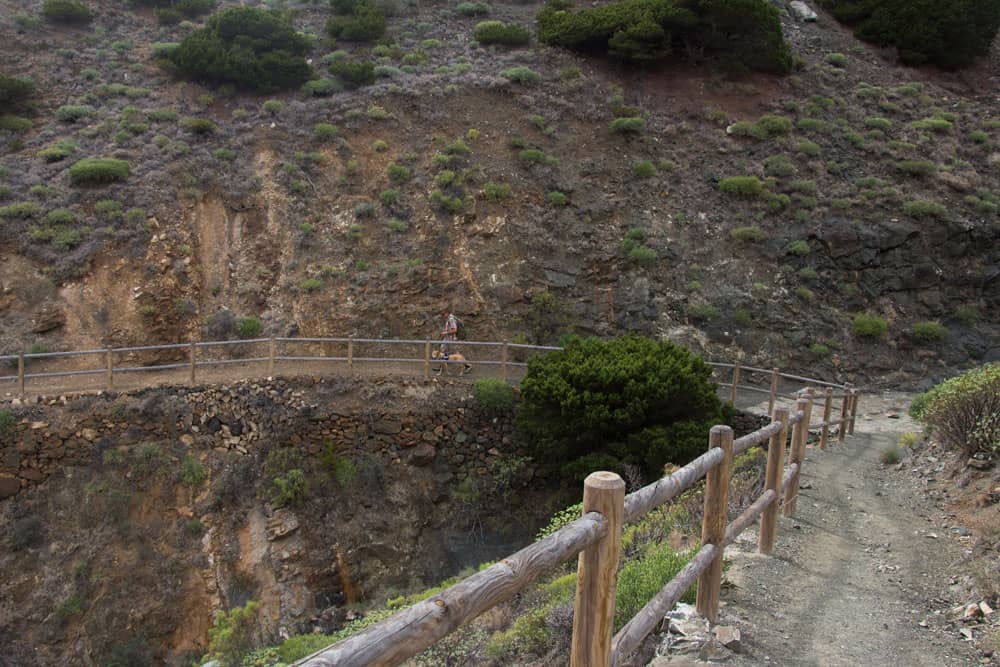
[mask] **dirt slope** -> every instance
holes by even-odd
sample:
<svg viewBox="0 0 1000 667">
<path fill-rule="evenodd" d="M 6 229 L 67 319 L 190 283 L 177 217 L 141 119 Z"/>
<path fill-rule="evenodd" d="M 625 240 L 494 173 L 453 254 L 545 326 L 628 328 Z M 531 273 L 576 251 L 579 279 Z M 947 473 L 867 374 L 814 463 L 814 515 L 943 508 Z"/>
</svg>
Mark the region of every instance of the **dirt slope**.
<svg viewBox="0 0 1000 667">
<path fill-rule="evenodd" d="M 855 437 L 824 452 L 810 448 L 803 474 L 803 488 L 795 520 L 782 519 L 774 558 L 756 555 L 756 533 L 749 531 L 732 550 L 732 566 L 727 576 L 735 585 L 725 595 L 724 621 L 738 625 L 744 638 L 741 654 L 732 665 L 947 665 L 980 664 L 981 653 L 947 620 L 949 609 L 966 602 L 964 590 L 956 585 L 959 561 L 967 554 L 955 531 L 944 528 L 942 511 L 914 479 L 879 463 L 879 454 L 895 443 L 909 420 L 889 421 L 880 415 L 871 421 L 859 421 Z"/>
</svg>

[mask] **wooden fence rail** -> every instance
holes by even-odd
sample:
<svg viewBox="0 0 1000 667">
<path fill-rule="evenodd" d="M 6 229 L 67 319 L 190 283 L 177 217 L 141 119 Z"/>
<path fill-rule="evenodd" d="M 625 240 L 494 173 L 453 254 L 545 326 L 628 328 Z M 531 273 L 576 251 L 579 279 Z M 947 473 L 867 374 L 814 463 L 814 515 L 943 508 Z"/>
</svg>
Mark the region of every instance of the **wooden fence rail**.
<svg viewBox="0 0 1000 667">
<path fill-rule="evenodd" d="M 392 667 L 423 651 L 449 632 L 519 592 L 552 567 L 578 555 L 577 578 L 571 658 L 572 667 L 609 667 L 617 664 L 637 649 L 694 581 L 698 579 L 698 610 L 713 622 L 718 612 L 723 550 L 754 522 L 761 520 L 758 550 L 765 555 L 773 551 L 779 505 L 784 505 L 786 515 L 793 513 L 813 408 L 811 388 L 800 394 L 792 414 L 784 407 L 773 407 L 771 423 L 734 441 L 731 427 L 715 426 L 709 434 L 709 450 L 679 470 L 625 496 L 623 480 L 614 473 L 594 472 L 584 482 L 583 516 L 545 538 L 421 602 L 295 663 L 304 667 L 358 666 Z M 660 507 L 707 475 L 701 547 L 689 563 L 612 638 L 616 583 L 622 526 Z M 727 498 L 733 457 L 744 450 L 769 440 L 765 489 L 738 518 L 728 521 Z M 857 409 L 857 391 L 838 384 L 844 390 L 840 419 L 829 420 L 831 392 L 827 390 L 821 434 L 836 425 L 842 434 L 849 429 Z M 789 465 L 783 470 L 787 445 Z"/>
</svg>

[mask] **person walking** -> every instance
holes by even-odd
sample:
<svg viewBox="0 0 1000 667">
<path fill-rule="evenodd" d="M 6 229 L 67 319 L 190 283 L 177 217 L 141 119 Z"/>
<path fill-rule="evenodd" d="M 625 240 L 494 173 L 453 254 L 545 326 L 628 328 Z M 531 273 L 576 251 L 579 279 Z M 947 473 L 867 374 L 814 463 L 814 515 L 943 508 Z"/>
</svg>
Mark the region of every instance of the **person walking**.
<svg viewBox="0 0 1000 667">
<path fill-rule="evenodd" d="M 449 311 L 445 311 L 446 317 L 441 334 L 441 354 L 447 360 L 448 348 L 448 343 L 457 341 L 457 335 L 461 322 L 454 314 Z"/>
</svg>

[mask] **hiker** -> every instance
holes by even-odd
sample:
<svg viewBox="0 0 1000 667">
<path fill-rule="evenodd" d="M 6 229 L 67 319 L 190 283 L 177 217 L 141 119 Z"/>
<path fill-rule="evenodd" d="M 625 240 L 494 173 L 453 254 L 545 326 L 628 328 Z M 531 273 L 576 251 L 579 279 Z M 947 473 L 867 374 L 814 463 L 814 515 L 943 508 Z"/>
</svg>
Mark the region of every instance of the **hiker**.
<svg viewBox="0 0 1000 667">
<path fill-rule="evenodd" d="M 446 319 L 441 334 L 441 355 L 446 361 L 448 356 L 448 342 L 456 342 L 458 330 L 461 325 L 461 321 L 450 311 L 446 311 Z"/>
</svg>

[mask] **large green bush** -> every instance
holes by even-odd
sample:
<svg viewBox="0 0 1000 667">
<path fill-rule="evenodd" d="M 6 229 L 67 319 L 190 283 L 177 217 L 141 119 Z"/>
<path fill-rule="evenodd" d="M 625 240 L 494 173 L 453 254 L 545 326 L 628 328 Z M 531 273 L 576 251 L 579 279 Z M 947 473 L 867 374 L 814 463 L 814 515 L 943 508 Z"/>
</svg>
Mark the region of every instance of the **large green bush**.
<svg viewBox="0 0 1000 667">
<path fill-rule="evenodd" d="M 93 19 L 94 15 L 92 11 L 85 5 L 77 0 L 44 0 L 42 7 L 42 13 L 47 20 L 58 23 L 75 24 L 83 24 L 88 23 Z"/>
<path fill-rule="evenodd" d="M 71 182 L 78 185 L 101 185 L 127 179 L 130 173 L 130 167 L 128 161 L 108 158 L 88 158 L 76 162 L 69 170 Z"/>
<path fill-rule="evenodd" d="M 522 26 L 515 24 L 506 24 L 500 21 L 491 20 L 478 23 L 474 30 L 474 37 L 481 45 L 496 44 L 507 46 L 524 46 L 530 41 L 530 33 Z"/>
<path fill-rule="evenodd" d="M 956 448 L 968 455 L 977 452 L 1000 453 L 1000 363 L 992 363 L 972 370 L 939 384 L 926 393 L 915 398 L 911 407 L 911 414 L 932 429 L 939 441 L 947 447 Z"/>
<path fill-rule="evenodd" d="M 1000 0 L 822 0 L 822 4 L 831 9 L 837 19 L 853 27 L 858 38 L 887 47 L 896 47 L 902 62 L 913 65 L 928 62 L 947 67 L 959 67 L 969 64 L 975 57 L 987 55 L 1000 25 Z"/>
<path fill-rule="evenodd" d="M 290 22 L 284 15 L 252 8 L 237 7 L 228 9 L 210 17 L 203 28 L 192 33 L 170 54 L 169 60 L 181 75 L 198 81 L 233 84 L 242 89 L 266 92 L 300 86 L 311 77 L 312 71 L 304 58 L 310 47 L 307 39 L 295 31 Z"/>
<path fill-rule="evenodd" d="M 529 441 L 532 455 L 541 462 L 564 466 L 588 455 L 608 455 L 623 463 L 637 464 L 658 476 L 663 463 L 686 461 L 706 446 L 709 427 L 713 421 L 725 419 L 708 364 L 686 349 L 668 341 L 629 336 L 610 340 L 571 340 L 563 350 L 531 359 L 522 387 L 519 425 Z"/>
<path fill-rule="evenodd" d="M 329 19 L 326 26 L 327 31 L 332 37 L 348 41 L 373 41 L 384 35 L 386 28 L 386 17 L 373 0 L 350 1 L 352 2 L 333 2 L 334 10 L 340 14 Z"/>
<path fill-rule="evenodd" d="M 583 51 L 603 53 L 628 61 L 645 61 L 661 59 L 669 55 L 679 46 L 685 51 L 692 48 L 720 54 L 737 67 L 784 72 L 791 68 L 790 50 L 782 35 L 779 13 L 764 0 L 621 0 L 574 12 L 569 10 L 571 3 L 561 0 L 551 0 L 538 16 L 539 40 L 544 43 Z"/>
<path fill-rule="evenodd" d="M 494 378 L 479 378 L 474 385 L 474 394 L 478 404 L 486 411 L 493 414 L 503 414 L 511 411 L 514 404 L 514 396 L 512 388 L 504 381 Z"/>
<path fill-rule="evenodd" d="M 0 74 L 0 112 L 4 112 L 12 110 L 23 105 L 34 92 L 35 88 L 34 82 L 29 77 L 13 77 Z"/>
</svg>

